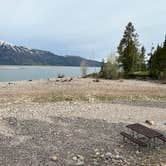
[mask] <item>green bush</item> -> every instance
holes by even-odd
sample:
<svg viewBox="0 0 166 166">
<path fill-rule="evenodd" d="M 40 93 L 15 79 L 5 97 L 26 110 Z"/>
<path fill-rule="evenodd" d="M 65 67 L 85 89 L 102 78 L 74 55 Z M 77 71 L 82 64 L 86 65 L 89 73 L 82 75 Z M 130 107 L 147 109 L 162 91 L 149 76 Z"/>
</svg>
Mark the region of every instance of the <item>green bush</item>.
<svg viewBox="0 0 166 166">
<path fill-rule="evenodd" d="M 104 62 L 104 59 L 101 66 L 101 71 L 99 73 L 99 77 L 106 79 L 119 79 L 121 75 L 121 74 L 117 60 L 115 56 L 115 54 L 112 54 L 108 57 L 107 62 Z"/>
</svg>

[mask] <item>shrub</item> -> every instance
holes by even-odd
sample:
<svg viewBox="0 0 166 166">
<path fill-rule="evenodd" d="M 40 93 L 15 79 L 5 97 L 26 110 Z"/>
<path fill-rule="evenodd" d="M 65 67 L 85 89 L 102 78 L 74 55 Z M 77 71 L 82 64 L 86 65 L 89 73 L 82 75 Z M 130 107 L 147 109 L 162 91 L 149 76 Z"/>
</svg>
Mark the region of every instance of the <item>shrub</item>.
<svg viewBox="0 0 166 166">
<path fill-rule="evenodd" d="M 101 70 L 99 74 L 99 75 L 101 78 L 110 79 L 116 79 L 120 78 L 121 74 L 117 60 L 115 56 L 115 54 L 111 54 L 108 58 L 106 64 L 103 60 L 101 67 Z"/>
</svg>

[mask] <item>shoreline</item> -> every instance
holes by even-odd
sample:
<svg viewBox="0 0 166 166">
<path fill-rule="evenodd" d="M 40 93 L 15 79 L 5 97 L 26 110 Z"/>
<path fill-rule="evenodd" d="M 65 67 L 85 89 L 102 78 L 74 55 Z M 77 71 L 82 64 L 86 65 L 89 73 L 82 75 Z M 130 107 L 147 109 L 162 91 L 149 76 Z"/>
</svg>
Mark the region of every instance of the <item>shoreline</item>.
<svg viewBox="0 0 166 166">
<path fill-rule="evenodd" d="M 10 165 L 14 166 L 21 165 L 64 165 L 62 166 L 76 165 L 75 156 L 81 156 L 85 165 L 94 165 L 97 163 L 104 166 L 109 165 L 115 166 L 145 165 L 151 164 L 156 165 L 166 164 L 165 151 L 163 144 L 158 144 L 156 149 L 153 149 L 153 153 L 147 149 L 137 148 L 137 146 L 123 141 L 120 132 L 125 131 L 125 126 L 134 123 L 140 123 L 146 126 L 157 130 L 165 135 L 166 127 L 166 102 L 155 101 L 150 98 L 156 96 L 165 97 L 166 91 L 166 86 L 161 84 L 132 80 L 102 80 L 95 82 L 89 78 L 73 78 L 71 81 L 64 79 L 57 79 L 34 81 L 19 81 L 12 84 L 4 83 L 0 83 L 0 149 L 4 153 L 0 153 L 1 165 Z M 133 100 L 137 96 L 141 97 L 145 101 L 139 102 Z M 151 126 L 144 122 L 147 120 L 154 122 Z M 127 97 L 130 101 L 123 101 Z M 51 160 L 53 155 L 56 161 Z M 123 97 L 121 102 L 119 96 Z M 111 100 L 116 97 L 118 100 Z M 99 98 L 101 100 L 95 100 Z"/>
<path fill-rule="evenodd" d="M 56 68 L 60 67 L 69 68 L 69 67 L 74 68 L 78 68 L 79 67 L 80 69 L 80 66 L 58 66 L 44 65 L 0 65 L 0 70 L 3 69 L 12 69 L 19 68 L 17 69 L 22 68 L 32 68 L 30 67 L 35 68 Z M 90 66 L 87 68 L 99 68 L 101 67 Z"/>
</svg>

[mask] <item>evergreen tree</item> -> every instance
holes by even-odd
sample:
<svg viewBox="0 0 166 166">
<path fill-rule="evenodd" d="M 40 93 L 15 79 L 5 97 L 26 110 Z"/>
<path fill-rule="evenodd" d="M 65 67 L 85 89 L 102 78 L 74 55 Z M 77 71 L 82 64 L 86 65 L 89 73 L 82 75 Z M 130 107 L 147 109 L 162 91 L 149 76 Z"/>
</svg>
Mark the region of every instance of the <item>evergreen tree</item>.
<svg viewBox="0 0 166 166">
<path fill-rule="evenodd" d="M 146 51 L 144 45 L 143 47 L 142 45 L 140 54 L 139 59 L 139 70 L 141 71 L 145 71 L 146 69 L 145 56 Z"/>
<path fill-rule="evenodd" d="M 129 72 L 133 72 L 138 70 L 139 54 L 139 53 L 138 46 L 139 48 L 138 36 L 132 23 L 130 21 L 126 27 L 123 37 L 120 42 L 119 46 L 118 47 L 118 52 L 120 56 L 119 55 L 119 60 L 118 60 L 120 64 L 122 64 L 125 74 L 128 74 Z"/>
<path fill-rule="evenodd" d="M 166 38 L 165 36 L 165 40 L 162 46 L 158 45 L 156 49 L 152 55 L 151 56 L 149 61 L 150 65 L 150 72 L 152 76 L 159 79 L 159 78 L 164 79 L 166 79 Z"/>
<path fill-rule="evenodd" d="M 166 47 L 166 34 L 165 36 L 165 40 L 163 46 L 165 49 Z"/>
</svg>

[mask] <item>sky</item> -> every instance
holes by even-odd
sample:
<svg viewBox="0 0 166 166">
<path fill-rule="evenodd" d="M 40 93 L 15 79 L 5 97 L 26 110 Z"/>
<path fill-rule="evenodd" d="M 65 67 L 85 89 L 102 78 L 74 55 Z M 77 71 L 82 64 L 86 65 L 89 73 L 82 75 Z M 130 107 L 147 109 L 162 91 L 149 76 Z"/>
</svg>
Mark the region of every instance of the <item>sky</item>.
<svg viewBox="0 0 166 166">
<path fill-rule="evenodd" d="M 112 52 L 117 52 L 117 47 L 123 35 L 125 27 L 130 21 L 134 24 L 136 31 L 139 35 L 139 40 L 141 44 L 145 46 L 148 52 L 152 46 L 152 42 L 155 45 L 162 43 L 164 41 L 164 37 L 166 33 L 166 0 L 96 0 L 0 0 L 0 39 L 14 44 L 28 47 L 50 51 L 56 54 L 63 55 L 72 55 L 81 56 L 86 58 L 100 60 L 108 56 Z"/>
</svg>

